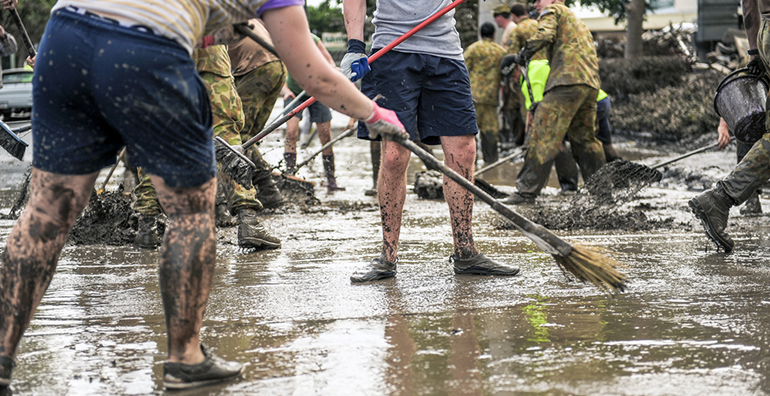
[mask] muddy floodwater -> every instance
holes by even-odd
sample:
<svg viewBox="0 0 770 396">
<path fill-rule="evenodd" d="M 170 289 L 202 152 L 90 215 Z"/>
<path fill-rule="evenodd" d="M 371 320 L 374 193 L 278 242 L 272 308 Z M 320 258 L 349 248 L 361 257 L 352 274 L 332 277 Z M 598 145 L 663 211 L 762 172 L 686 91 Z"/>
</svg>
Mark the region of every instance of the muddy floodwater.
<svg viewBox="0 0 770 396">
<path fill-rule="evenodd" d="M 235 381 L 175 394 L 188 395 L 770 395 L 770 230 L 766 215 L 743 216 L 733 207 L 728 231 L 736 242 L 733 254 L 717 252 L 687 209 L 687 200 L 730 171 L 735 162 L 735 149 L 700 154 L 670 166 L 662 181 L 646 189 L 620 210 L 636 212 L 664 226 L 641 230 L 631 229 L 555 231 L 567 241 L 601 247 L 612 257 L 627 264 L 623 270 L 631 280 L 627 293 L 611 296 L 565 277 L 552 259 L 517 231 L 499 226 L 499 216 L 481 201 L 476 203 L 474 221 L 475 243 L 489 257 L 521 267 L 521 275 L 511 278 L 455 276 L 447 260 L 452 251 L 448 209 L 443 201 L 423 200 L 410 191 L 406 201 L 397 277 L 361 286 L 349 283 L 354 269 L 379 254 L 381 237 L 376 199 L 363 194 L 371 185 L 368 144 L 349 137 L 335 146 L 339 184 L 348 188 L 328 196 L 323 185 L 320 158 L 298 173 L 316 184 L 318 205 L 300 208 L 289 204 L 284 210 L 262 214 L 260 218 L 284 243 L 280 250 L 246 253 L 238 250 L 234 228 L 218 229 L 217 270 L 203 328 L 203 341 L 225 358 L 246 363 L 245 373 Z M 165 327 L 158 286 L 157 253 L 128 246 L 68 245 L 63 251 L 56 274 L 20 346 L 12 387 L 15 395 L 149 395 L 162 393 L 161 364 L 167 351 Z M 25 164 L 0 153 L 0 213 L 7 214 L 16 199 L 31 152 Z M 619 141 L 616 146 L 626 159 L 652 164 L 697 147 L 678 147 L 678 153 L 640 148 L 634 141 Z M 518 164 L 506 165 L 482 176 L 503 191 L 512 192 Z M 282 158 L 281 133 L 277 131 L 261 146 L 267 160 L 275 165 Z M 558 205 L 569 198 L 557 195 L 554 176 L 540 201 Z M 3 247 L 14 221 L 0 219 L 0 237 Z M 130 181 L 120 166 L 108 190 Z M 409 185 L 422 165 L 414 156 L 409 171 Z M 336 133 L 347 119 L 335 120 Z M 770 211 L 770 199 L 761 200 Z M 320 147 L 316 140 L 307 151 Z"/>
</svg>

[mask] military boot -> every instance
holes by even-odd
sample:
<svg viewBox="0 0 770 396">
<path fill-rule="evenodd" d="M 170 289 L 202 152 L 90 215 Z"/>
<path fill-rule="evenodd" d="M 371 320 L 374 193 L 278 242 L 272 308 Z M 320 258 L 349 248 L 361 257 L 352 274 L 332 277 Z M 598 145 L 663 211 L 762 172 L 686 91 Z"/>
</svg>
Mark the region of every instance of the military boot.
<svg viewBox="0 0 770 396">
<path fill-rule="evenodd" d="M 695 215 L 702 223 L 707 237 L 713 241 L 718 247 L 723 249 L 727 253 L 731 252 L 734 246 L 734 243 L 730 236 L 725 232 L 729 215 L 729 209 L 734 205 L 734 201 L 726 194 L 720 185 L 711 189 L 691 199 L 688 204 Z"/>
<path fill-rule="evenodd" d="M 272 178 L 272 172 L 269 164 L 263 158 L 261 154 L 254 145 L 246 152 L 256 167 L 252 181 L 257 191 L 256 199 L 260 201 L 264 208 L 276 208 L 281 206 L 286 201 L 277 187 Z"/>
<path fill-rule="evenodd" d="M 758 191 L 753 193 L 750 198 L 745 202 L 744 206 L 740 208 L 740 212 L 742 215 L 757 214 L 762 214 L 762 209 L 761 204 L 759 200 L 759 196 Z"/>
<path fill-rule="evenodd" d="M 134 241 L 135 246 L 145 249 L 156 249 L 160 244 L 160 240 L 157 227 L 157 216 L 153 215 L 140 215 L 138 217 L 138 221 L 137 232 Z"/>
<path fill-rule="evenodd" d="M 221 228 L 232 227 L 237 225 L 234 217 L 230 213 L 228 208 L 228 204 L 226 203 L 217 203 L 215 207 L 215 222 L 216 226 Z"/>
<path fill-rule="evenodd" d="M 276 249 L 281 247 L 281 240 L 269 234 L 268 230 L 258 221 L 255 209 L 244 208 L 239 210 L 237 214 L 238 222 L 238 230 L 237 234 L 239 247 L 246 249 Z"/>
<path fill-rule="evenodd" d="M 335 174 L 335 170 L 334 155 L 322 155 L 322 161 L 325 173 L 327 180 L 327 192 L 341 191 L 345 191 L 345 187 L 338 186 L 336 181 Z"/>
</svg>

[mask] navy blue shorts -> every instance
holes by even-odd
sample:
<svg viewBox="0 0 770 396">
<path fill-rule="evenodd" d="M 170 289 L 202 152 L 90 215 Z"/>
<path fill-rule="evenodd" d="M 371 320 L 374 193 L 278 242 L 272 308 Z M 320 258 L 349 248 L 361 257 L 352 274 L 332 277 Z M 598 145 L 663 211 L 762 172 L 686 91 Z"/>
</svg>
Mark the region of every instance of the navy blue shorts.
<svg viewBox="0 0 770 396">
<path fill-rule="evenodd" d="M 144 167 L 147 173 L 160 176 L 169 187 L 193 187 L 202 185 L 216 175 L 210 102 L 204 85 L 188 52 L 176 42 L 139 29 L 124 27 L 97 17 L 85 15 L 66 10 L 56 10 L 48 22 L 39 50 L 33 82 L 33 166 L 48 172 L 71 175 L 90 174 L 115 163 L 118 151 L 125 145 L 133 165 Z"/>
<path fill-rule="evenodd" d="M 317 101 L 307 107 L 310 114 L 310 121 L 316 123 L 327 122 L 331 121 L 332 117 L 332 113 L 330 108 Z M 284 107 L 285 110 L 292 110 L 300 105 L 310 97 L 303 95 L 303 99 L 300 99 L 296 104 L 291 106 L 290 108 Z M 302 111 L 295 116 L 301 120 L 302 120 Z M 290 102 L 286 102 L 285 106 L 289 104 Z"/>
<path fill-rule="evenodd" d="M 462 61 L 424 54 L 404 53 L 391 50 L 371 64 L 371 71 L 362 78 L 362 92 L 370 98 L 383 95 L 377 102 L 381 107 L 394 110 L 413 140 L 432 145 L 440 144 L 440 136 L 459 136 L 476 134 L 478 130 L 467 68 Z M 369 139 L 365 123 L 359 123 L 358 138 Z"/>
<path fill-rule="evenodd" d="M 610 99 L 611 98 L 607 97 L 597 102 L 597 115 L 598 131 L 596 136 L 598 140 L 604 144 L 612 144 L 611 135 L 611 126 L 609 122 L 609 116 L 611 105 Z"/>
</svg>

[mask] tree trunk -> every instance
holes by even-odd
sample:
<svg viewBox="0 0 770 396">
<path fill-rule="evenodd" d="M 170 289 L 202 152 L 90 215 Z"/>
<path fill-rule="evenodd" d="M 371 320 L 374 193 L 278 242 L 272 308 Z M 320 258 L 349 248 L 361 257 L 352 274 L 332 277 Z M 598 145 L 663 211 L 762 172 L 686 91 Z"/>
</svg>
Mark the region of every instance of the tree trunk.
<svg viewBox="0 0 770 396">
<path fill-rule="evenodd" d="M 631 0 L 626 9 L 627 15 L 627 22 L 626 44 L 624 58 L 629 59 L 638 58 L 642 56 L 642 42 L 643 24 L 645 12 L 645 0 Z"/>
</svg>

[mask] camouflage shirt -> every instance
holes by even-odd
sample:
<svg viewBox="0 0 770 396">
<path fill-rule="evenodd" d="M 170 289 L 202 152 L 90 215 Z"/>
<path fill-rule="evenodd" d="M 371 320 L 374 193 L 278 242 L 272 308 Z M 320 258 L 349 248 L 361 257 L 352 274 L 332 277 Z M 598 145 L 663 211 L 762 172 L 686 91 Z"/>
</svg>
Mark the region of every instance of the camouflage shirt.
<svg viewBox="0 0 770 396">
<path fill-rule="evenodd" d="M 545 12 L 540 16 L 538 33 L 526 42 L 524 54 L 528 59 L 539 50 L 545 48 L 551 69 L 547 84 L 545 88 L 546 92 L 555 86 L 584 84 L 596 89 L 600 89 L 600 81 L 598 71 L 598 60 L 591 33 L 584 23 L 571 11 L 564 4 L 556 3 L 548 6 Z"/>
<path fill-rule="evenodd" d="M 500 71 L 500 63 L 505 51 L 502 47 L 493 41 L 488 39 L 483 39 L 472 44 L 465 50 L 464 54 L 465 62 L 469 72 L 472 95 L 475 102 L 479 104 L 498 104 L 498 94 L 502 75 Z"/>
<path fill-rule="evenodd" d="M 507 48 L 508 54 L 516 54 L 523 49 L 527 41 L 537 33 L 538 29 L 538 22 L 529 18 L 523 19 L 525 20 L 520 21 L 515 30 L 512 31 L 507 41 L 509 44 Z M 534 54 L 529 60 L 543 60 L 547 59 L 545 49 L 541 49 Z"/>
<path fill-rule="evenodd" d="M 196 48 L 193 53 L 193 59 L 196 63 L 196 70 L 199 72 L 209 72 L 223 77 L 227 77 L 231 76 L 231 63 L 228 51 L 227 46 L 223 45 L 216 45 L 205 48 Z"/>
</svg>

